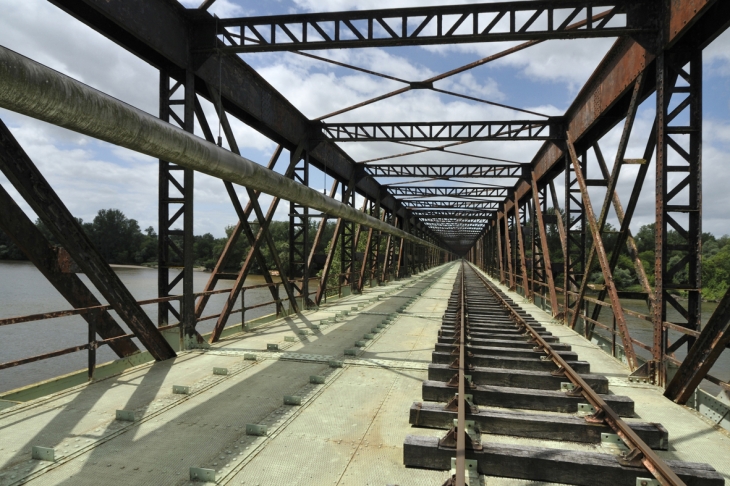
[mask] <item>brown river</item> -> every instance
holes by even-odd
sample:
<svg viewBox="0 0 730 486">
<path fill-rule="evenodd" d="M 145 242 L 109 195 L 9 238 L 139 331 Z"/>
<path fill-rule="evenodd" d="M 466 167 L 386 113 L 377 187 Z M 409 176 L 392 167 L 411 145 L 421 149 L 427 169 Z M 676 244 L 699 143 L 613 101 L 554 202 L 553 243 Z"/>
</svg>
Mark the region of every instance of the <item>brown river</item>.
<svg viewBox="0 0 730 486">
<path fill-rule="evenodd" d="M 4 326 L 0 327 L 0 363 L 16 360 L 87 343 L 87 323 L 79 316 L 66 317 Z M 0 318 L 10 317 L 71 309 L 70 305 L 30 262 L 18 262 L 0 261 Z M 0 392 L 6 391 L 81 369 L 87 367 L 87 352 L 81 351 L 0 371 Z M 141 267 L 116 267 L 115 271 L 137 300 L 157 298 L 157 270 Z M 245 304 L 249 306 L 271 301 L 271 294 L 266 288 L 245 291 Z M 227 293 L 211 297 L 204 314 L 208 315 L 220 312 Z M 97 350 L 97 364 L 116 359 L 116 355 L 106 345 Z M 194 272 L 194 291 L 202 291 L 210 275 L 206 272 Z M 274 305 L 246 311 L 246 320 L 251 319 L 274 312 Z M 202 334 L 211 331 L 216 320 L 200 322 L 197 328 Z M 157 323 L 157 305 L 150 305 L 142 307 L 153 321 Z M 265 283 L 263 277 L 254 275 L 246 279 L 246 287 Z M 78 275 L 102 302 L 107 303 L 93 287 L 85 275 Z M 230 288 L 232 281 L 221 281 L 216 288 Z M 234 314 L 228 324 L 240 323 L 240 314 Z"/>
<path fill-rule="evenodd" d="M 77 316 L 72 316 L 0 327 L 0 363 L 46 353 L 56 350 L 83 344 L 87 338 L 87 326 L 85 321 Z M 47 281 L 31 263 L 0 261 L 0 318 L 70 309 L 69 304 Z M 78 352 L 0 371 L 0 392 L 9 390 L 85 368 L 87 364 L 87 352 Z M 116 267 L 116 271 L 122 281 L 138 300 L 151 299 L 157 297 L 157 273 L 155 269 L 136 267 L 128 268 Z M 633 337 L 649 346 L 652 342 L 652 328 L 649 322 L 627 315 L 627 321 Z M 267 288 L 246 290 L 246 305 L 250 306 L 272 300 Z M 724 353 L 711 372 L 716 377 L 726 381 L 730 376 L 730 355 Z M 226 294 L 212 296 L 204 315 L 218 313 L 222 307 Z M 649 312 L 644 301 L 624 300 L 622 304 L 625 308 L 644 313 Z M 275 306 L 270 305 L 247 311 L 246 320 L 272 313 Z M 106 346 L 102 346 L 97 353 L 97 362 L 101 363 L 115 359 L 116 355 Z M 204 272 L 194 272 L 195 291 L 201 291 L 211 274 Z M 715 303 L 702 303 L 703 322 L 707 322 L 716 307 Z M 197 329 L 202 333 L 210 332 L 216 320 L 200 322 Z M 246 287 L 264 283 L 263 276 L 248 276 Z M 612 316 L 609 308 L 603 308 L 600 321 L 610 324 Z M 156 323 L 156 304 L 142 307 Z M 105 302 L 89 282 L 85 275 L 79 274 L 80 278 L 92 289 L 101 302 Z M 715 395 L 720 389 L 706 381 L 703 387 Z M 649 352 L 637 347 L 637 353 L 643 357 L 650 357 Z M 681 360 L 686 354 L 686 345 L 675 356 Z M 222 281 L 217 288 L 231 287 L 232 281 Z M 670 343 L 679 337 L 679 333 L 670 330 Z M 670 322 L 678 318 L 672 309 L 667 317 Z M 232 316 L 230 324 L 240 322 L 240 314 Z"/>
</svg>

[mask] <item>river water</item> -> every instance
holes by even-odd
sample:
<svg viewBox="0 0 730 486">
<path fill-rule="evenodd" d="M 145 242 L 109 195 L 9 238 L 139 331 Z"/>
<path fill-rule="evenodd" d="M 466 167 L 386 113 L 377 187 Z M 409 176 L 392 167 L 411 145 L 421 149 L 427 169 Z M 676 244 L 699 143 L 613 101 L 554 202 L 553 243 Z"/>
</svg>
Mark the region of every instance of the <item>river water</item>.
<svg viewBox="0 0 730 486">
<path fill-rule="evenodd" d="M 82 344 L 87 342 L 87 324 L 81 317 L 72 316 L 0 327 L 0 363 L 28 357 Z M 48 282 L 31 262 L 16 262 L 0 261 L 0 318 L 18 316 L 69 309 L 69 304 Z M 77 352 L 0 371 L 0 392 L 12 389 L 81 369 L 87 367 L 87 352 Z M 155 269 L 139 267 L 116 267 L 115 271 L 137 300 L 157 298 L 157 273 Z M 652 327 L 651 323 L 626 314 L 627 322 L 634 338 L 648 345 L 652 345 Z M 249 306 L 270 301 L 272 296 L 266 288 L 246 290 L 246 305 Z M 724 352 L 710 373 L 725 381 L 730 374 L 730 356 Z M 208 315 L 220 312 L 227 294 L 212 296 L 203 314 Z M 639 300 L 622 300 L 624 308 L 648 314 L 646 304 Z M 106 345 L 97 350 L 97 362 L 101 363 L 115 359 L 116 355 Z M 194 287 L 196 292 L 203 290 L 210 274 L 205 272 L 194 272 Z M 246 321 L 275 311 L 273 305 L 246 311 Z M 708 321 L 717 304 L 703 303 L 702 310 L 703 324 Z M 199 322 L 197 329 L 202 333 L 211 331 L 216 320 Z M 157 322 L 157 305 L 143 306 L 153 322 Z M 262 276 L 248 276 L 246 287 L 265 283 Z M 612 316 L 610 308 L 603 308 L 600 321 L 604 323 L 611 323 Z M 78 275 L 95 294 L 101 302 L 105 302 L 83 274 Z M 719 388 L 705 381 L 703 387 L 713 394 L 718 392 Z M 679 317 L 673 309 L 669 309 L 668 321 L 677 321 Z M 636 346 L 637 354 L 649 359 L 650 353 Z M 232 281 L 221 281 L 217 288 L 230 288 Z M 670 330 L 670 342 L 674 342 L 681 334 Z M 686 345 L 676 355 L 677 359 L 683 359 L 686 354 Z M 231 324 L 240 322 L 240 313 L 230 319 Z M 598 330 L 602 334 L 608 337 L 605 331 Z"/>
<path fill-rule="evenodd" d="M 0 363 L 16 360 L 87 343 L 88 328 L 85 320 L 78 316 L 65 317 L 4 326 L 0 327 Z M 70 305 L 30 262 L 18 262 L 0 261 L 0 318 L 26 315 L 70 309 Z M 6 391 L 81 369 L 87 367 L 87 351 L 81 351 L 0 371 L 0 392 Z M 141 267 L 115 267 L 116 273 L 137 300 L 157 298 L 157 270 Z M 269 290 L 264 288 L 245 291 L 245 305 L 250 306 L 272 300 Z M 228 294 L 213 295 L 205 309 L 204 315 L 218 314 Z M 118 358 L 108 346 L 103 346 L 97 350 L 97 363 L 103 363 Z M 274 306 L 270 305 L 246 311 L 246 321 L 275 311 Z M 206 272 L 194 272 L 194 288 L 196 292 L 202 291 L 210 275 Z M 202 333 L 210 332 L 215 324 L 215 319 L 198 323 L 197 330 Z M 142 307 L 155 324 L 157 321 L 157 304 Z M 263 277 L 254 275 L 247 278 L 245 286 L 265 284 Z M 102 303 L 106 303 L 84 274 L 78 275 Z M 230 288 L 233 281 L 220 281 L 216 289 Z M 240 323 L 240 314 L 233 314 L 228 324 Z M 121 325 L 129 333 L 128 327 Z"/>
</svg>

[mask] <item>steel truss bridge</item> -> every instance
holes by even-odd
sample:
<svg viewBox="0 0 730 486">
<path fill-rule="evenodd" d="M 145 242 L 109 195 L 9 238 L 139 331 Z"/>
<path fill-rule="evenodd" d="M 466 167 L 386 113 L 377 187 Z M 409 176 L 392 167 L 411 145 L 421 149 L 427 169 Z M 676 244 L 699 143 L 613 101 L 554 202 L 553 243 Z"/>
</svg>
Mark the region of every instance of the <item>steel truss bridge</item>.
<svg viewBox="0 0 730 486">
<path fill-rule="evenodd" d="M 89 241 L 81 227 L 7 127 L 0 123 L 0 170 L 61 245 L 57 249 L 38 231 L 6 189 L 0 187 L 0 226 L 76 310 L 0 320 L 2 326 L 64 315 L 81 315 L 89 324 L 91 342 L 62 354 L 108 345 L 122 358 L 144 349 L 159 361 L 176 356 L 161 331 L 179 328 L 183 347 L 192 347 L 202 339 L 196 327 L 203 319 L 216 321 L 210 340 L 218 341 L 236 309 L 247 276 L 255 266 L 262 270 L 278 314 L 314 308 L 327 298 L 407 276 L 463 257 L 591 339 L 597 329 L 610 332 L 622 348 L 631 371 L 666 389 L 667 398 L 685 404 L 703 379 L 730 386 L 708 372 L 730 342 L 730 292 L 706 325 L 702 326 L 701 297 L 703 50 L 730 25 L 730 2 L 722 0 L 541 0 L 219 19 L 207 12 L 215 0 L 189 10 L 174 0 L 48 0 L 62 10 L 159 70 L 159 116 L 152 116 L 0 46 L 0 107 L 159 158 L 159 232 L 157 322 L 152 321 Z M 564 114 L 556 117 L 437 87 L 435 83 L 553 39 L 615 38 L 615 42 Z M 238 54 L 285 51 L 401 83 L 400 89 L 313 119 L 307 118 Z M 413 80 L 382 74 L 320 56 L 317 50 L 494 42 L 522 42 L 501 52 L 428 79 Z M 239 220 L 203 292 L 193 290 L 193 190 L 196 171 L 220 178 Z M 509 119 L 481 121 L 432 120 L 329 122 L 331 118 L 348 112 L 352 120 L 358 109 L 418 89 L 504 109 Z M 653 280 L 642 265 L 630 228 L 649 170 L 656 171 L 656 238 Z M 643 314 L 623 308 L 613 277 L 621 254 L 630 255 L 647 309 Z M 237 119 L 278 144 L 268 163 L 258 163 L 242 157 L 229 120 Z M 282 258 L 268 229 L 276 211 L 284 203 L 289 213 L 288 254 Z M 502 160 L 489 151 L 489 143 L 535 143 L 532 161 Z M 348 152 L 354 143 L 390 143 L 399 153 L 370 160 L 355 160 Z M 649 133 L 632 133 L 639 105 L 653 95 L 656 100 L 654 124 Z M 626 316 L 638 316 L 652 327 L 652 341 L 644 344 L 631 335 Z M 250 249 L 238 272 L 225 271 L 227 260 L 242 237 Z M 311 171 L 324 172 L 333 182 L 327 195 L 309 187 Z M 605 160 L 606 134 L 617 126 L 621 131 L 614 160 Z M 608 214 L 613 207 L 621 225 L 611 245 L 604 243 Z M 109 303 L 103 306 L 70 269 L 78 266 Z M 626 153 L 631 137 L 639 137 L 646 148 L 641 159 L 628 159 Z M 209 296 L 220 293 L 228 297 L 219 314 L 206 315 Z M 588 273 L 599 267 L 605 284 L 589 297 Z M 334 223 L 334 234 L 325 254 L 317 254 L 327 223 Z M 3 369 L 57 356 L 59 352 L 0 364 Z M 628 164 L 639 166 L 632 183 L 620 176 Z M 206 120 L 202 100 L 213 104 L 218 118 Z M 675 484 L 660 475 L 666 465 L 648 464 L 663 484 Z M 628 201 L 618 198 L 618 184 L 631 184 Z M 592 185 L 606 192 L 601 202 L 588 195 Z M 235 186 L 244 187 L 250 200 L 242 207 Z M 261 192 L 275 197 L 268 209 L 258 202 Z M 218 121 L 230 151 L 213 134 Z M 557 234 L 562 250 L 549 249 L 548 240 Z M 610 308 L 613 322 L 600 321 L 603 307 Z M 676 323 L 666 320 L 669 308 L 682 315 Z M 112 309 L 131 331 L 128 335 L 110 314 Z M 264 251 L 273 254 L 274 265 L 267 268 Z M 217 288 L 223 279 L 234 281 L 230 289 Z M 681 348 L 688 356 L 680 362 L 673 357 Z M 589 161 L 596 161 L 600 170 L 588 173 Z M 432 164 L 424 156 L 436 154 L 442 159 Z M 667 375 L 668 366 L 679 367 L 674 376 Z M 640 360 L 637 347 L 651 356 Z M 670 229 L 679 241 L 668 242 Z"/>
</svg>

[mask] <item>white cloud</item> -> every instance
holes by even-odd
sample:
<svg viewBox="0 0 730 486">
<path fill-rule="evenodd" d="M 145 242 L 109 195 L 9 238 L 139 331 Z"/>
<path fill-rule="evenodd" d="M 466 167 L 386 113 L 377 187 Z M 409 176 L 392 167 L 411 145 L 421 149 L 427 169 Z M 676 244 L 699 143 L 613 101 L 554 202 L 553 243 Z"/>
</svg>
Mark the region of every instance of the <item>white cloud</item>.
<svg viewBox="0 0 730 486">
<path fill-rule="evenodd" d="M 157 161 L 89 138 L 13 114 L 0 112 L 75 214 L 87 220 L 103 207 L 117 207 L 144 225 L 156 225 Z M 0 17 L 0 43 L 153 114 L 157 112 L 157 70 L 43 0 L 26 0 Z M 561 115 L 568 101 L 582 85 L 610 47 L 611 39 L 545 42 L 469 72 L 438 82 L 438 87 L 471 96 L 519 106 L 548 115 Z M 245 55 L 245 59 L 308 117 L 317 117 L 405 86 L 403 84 L 291 54 Z M 495 53 L 515 43 L 489 43 L 418 48 L 411 50 L 367 49 L 320 51 L 318 55 L 411 81 L 424 80 L 464 62 Z M 415 90 L 336 117 L 331 121 L 402 121 L 469 120 L 524 118 L 524 114 L 423 90 Z M 220 181 L 203 175 L 196 177 L 196 233 L 210 232 L 221 236 L 224 225 L 235 223 L 235 215 Z M 340 10 L 458 3 L 462 1 L 382 0 L 297 0 L 293 3 L 270 2 L 266 9 L 283 12 L 293 5 L 298 10 Z M 730 135 L 730 122 L 725 118 L 705 124 L 705 174 L 724 170 Z M 531 161 L 541 143 L 494 143 L 465 144 L 451 149 L 469 154 L 523 162 Z M 265 164 L 276 144 L 243 123 L 230 120 L 244 156 Z M 413 150 L 410 146 L 380 143 L 340 144 L 357 161 Z M 730 34 L 724 34 L 709 47 L 704 56 L 713 73 L 730 74 Z M 439 163 L 455 161 L 478 164 L 484 160 L 436 151 L 390 160 L 411 163 Z M 653 171 L 649 174 L 635 219 L 636 223 L 653 220 Z M 251 5 L 232 0 L 218 0 L 210 11 L 222 17 L 246 15 Z M 722 234 L 723 215 L 708 204 L 705 209 L 706 229 Z M 621 130 L 617 128 L 605 137 L 602 145 L 609 161 Z M 705 201 L 724 196 L 724 189 L 705 178 Z M 654 115 L 642 112 L 635 131 L 645 135 Z M 628 169 L 621 181 L 622 200 L 627 201 L 633 175 Z M 202 104 L 216 136 L 217 118 L 211 103 Z M 526 103 L 517 96 L 513 84 L 534 91 Z M 645 137 L 637 135 L 629 151 L 642 153 Z M 324 182 L 322 175 L 313 170 L 312 187 L 321 188 Z M 285 219 L 289 209 L 282 203 L 276 217 Z M 196 8 L 202 0 L 182 0 L 186 7 Z"/>
<path fill-rule="evenodd" d="M 724 76 L 730 76 L 730 31 L 725 31 L 706 48 L 703 54 L 706 66 L 709 66 L 712 73 Z"/>
</svg>

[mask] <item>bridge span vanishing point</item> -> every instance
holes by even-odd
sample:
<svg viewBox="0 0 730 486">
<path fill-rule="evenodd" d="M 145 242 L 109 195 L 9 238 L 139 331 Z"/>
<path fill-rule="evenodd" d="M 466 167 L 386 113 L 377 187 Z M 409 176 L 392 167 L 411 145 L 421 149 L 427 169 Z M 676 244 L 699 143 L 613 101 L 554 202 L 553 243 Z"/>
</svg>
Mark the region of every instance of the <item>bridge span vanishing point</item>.
<svg viewBox="0 0 730 486">
<path fill-rule="evenodd" d="M 730 26 L 730 1 L 718 0 L 534 0 L 414 6 L 372 10 L 332 11 L 224 18 L 209 13 L 216 0 L 188 9 L 178 0 L 48 0 L 53 5 L 159 71 L 159 113 L 155 116 L 0 45 L 0 107 L 159 160 L 157 296 L 138 301 L 100 252 L 8 124 L 0 124 L 0 228 L 69 305 L 61 310 L 0 318 L 1 327 L 70 317 L 82 319 L 87 330 L 75 346 L 0 362 L 0 377 L 68 355 L 89 357 L 85 369 L 0 393 L 0 486 L 27 484 L 202 484 L 475 485 L 479 484 L 672 485 L 722 486 L 730 476 L 730 386 L 713 368 L 730 342 L 730 290 L 709 318 L 702 316 L 702 211 L 703 51 Z M 443 82 L 544 43 L 616 39 L 563 115 L 555 116 L 452 90 Z M 307 117 L 248 62 L 253 55 L 280 56 L 286 53 L 398 84 L 397 89 L 317 117 Z M 499 43 L 505 49 L 428 79 L 412 79 L 343 62 L 336 50 L 398 49 L 401 54 L 421 46 Z M 194 188 L 196 173 L 219 178 L 238 219 L 202 291 L 194 288 Z M 372 120 L 372 106 L 426 91 L 506 113 L 503 119 Z M 654 191 L 654 268 L 643 264 L 631 228 L 641 197 Z M 277 145 L 267 164 L 247 157 L 234 127 L 243 123 Z M 489 147 L 517 143 L 536 148 L 530 161 L 508 160 Z M 271 223 L 286 205 L 289 234 L 284 248 L 272 238 Z M 637 289 L 623 290 L 615 278 L 622 258 L 632 266 Z M 637 129 L 639 110 L 649 107 L 653 118 L 646 134 Z M 112 362 L 96 359 L 102 346 L 116 354 Z M 254 270 L 264 276 L 259 286 L 245 284 Z M 630 143 L 644 147 L 641 158 L 629 157 Z M 231 263 L 240 242 L 247 248 L 242 261 Z M 245 300 L 255 291 L 265 292 L 267 302 Z M 626 306 L 626 299 L 642 301 L 643 311 Z M 390 156 L 366 147 L 388 145 Z M 30 207 L 44 231 L 25 214 Z"/>
</svg>

